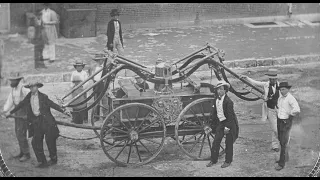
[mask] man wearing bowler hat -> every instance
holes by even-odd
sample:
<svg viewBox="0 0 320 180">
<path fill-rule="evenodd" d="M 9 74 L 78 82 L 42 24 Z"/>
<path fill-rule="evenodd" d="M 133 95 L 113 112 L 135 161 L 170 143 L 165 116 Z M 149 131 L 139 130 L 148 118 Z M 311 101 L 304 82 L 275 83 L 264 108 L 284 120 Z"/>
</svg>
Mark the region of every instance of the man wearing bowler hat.
<svg viewBox="0 0 320 180">
<path fill-rule="evenodd" d="M 297 101 L 292 95 L 289 91 L 292 86 L 287 83 L 289 82 L 281 82 L 279 85 L 278 90 L 279 88 L 281 94 L 278 100 L 277 107 L 278 107 L 277 112 L 277 122 L 278 138 L 280 142 L 281 147 L 280 154 L 280 160 L 276 162 L 279 164 L 274 168 L 279 171 L 284 168 L 285 164 L 285 161 L 287 161 L 289 157 L 289 153 L 288 153 L 287 149 L 286 149 L 290 139 L 290 132 L 292 125 L 292 119 L 300 113 L 300 109 L 299 105 Z"/>
<path fill-rule="evenodd" d="M 257 81 L 250 78 L 246 76 L 241 75 L 240 77 L 247 80 L 252 84 L 262 88 L 264 89 L 264 101 L 262 105 L 262 121 L 266 121 L 268 119 L 270 126 L 272 130 L 272 138 L 271 149 L 276 152 L 279 152 L 280 145 L 277 136 L 278 135 L 277 130 L 277 113 L 276 109 L 277 101 L 279 97 L 279 92 L 278 88 L 279 84 L 277 76 L 277 70 L 275 69 L 269 69 L 267 73 L 265 74 L 269 79 L 269 81 L 265 82 Z"/>
<path fill-rule="evenodd" d="M 11 73 L 9 78 L 8 78 L 10 81 L 11 91 L 3 108 L 3 111 L 7 114 L 9 114 L 10 109 L 11 110 L 19 104 L 29 92 L 28 89 L 24 88 L 22 82 L 23 77 L 22 75 L 21 77 L 19 73 Z M 19 154 L 14 156 L 14 158 L 18 158 L 20 162 L 23 162 L 29 159 L 30 159 L 30 153 L 28 141 L 27 139 L 28 121 L 25 120 L 21 118 L 16 117 L 15 120 L 15 131 L 19 146 L 20 150 Z M 17 116 L 22 117 L 27 115 L 27 109 L 25 108 L 21 108 L 20 110 L 16 111 L 15 116 Z M 30 132 L 29 130 L 29 134 L 30 136 Z"/>
<path fill-rule="evenodd" d="M 219 81 L 216 86 L 216 91 L 217 97 L 214 101 L 213 108 L 213 113 L 212 124 L 216 124 L 215 129 L 216 132 L 214 141 L 213 142 L 211 150 L 211 159 L 207 167 L 210 167 L 217 163 L 219 154 L 220 146 L 223 137 L 226 135 L 226 139 L 225 141 L 226 147 L 225 151 L 226 151 L 225 161 L 220 168 L 225 168 L 231 165 L 233 158 L 233 145 L 239 134 L 239 127 L 238 122 L 233 106 L 233 102 L 226 94 L 230 88 L 229 84 L 223 81 Z"/>
<path fill-rule="evenodd" d="M 57 163 L 57 151 L 56 140 L 59 135 L 59 130 L 56 123 L 55 119 L 51 113 L 50 108 L 52 108 L 60 112 L 70 114 L 63 109 L 58 105 L 49 99 L 47 95 L 37 90 L 40 88 L 44 85 L 36 81 L 33 81 L 26 85 L 25 88 L 30 88 L 30 92 L 26 96 L 15 108 L 6 114 L 8 118 L 8 116 L 16 112 L 25 106 L 27 109 L 27 118 L 29 122 L 32 122 L 32 126 L 33 134 L 31 134 L 32 138 L 32 146 L 37 159 L 39 163 L 36 167 L 40 168 L 44 168 Z M 43 144 L 43 138 L 45 137 L 46 142 L 49 152 L 50 159 L 49 163 L 48 163 L 44 153 Z"/>
<path fill-rule="evenodd" d="M 108 37 L 107 46 L 108 50 L 115 52 L 117 51 L 118 54 L 122 56 L 123 56 L 124 50 L 123 46 L 122 29 L 121 24 L 118 18 L 120 14 L 117 9 L 112 9 L 110 15 L 112 19 L 109 21 L 107 31 L 107 39 Z"/>
</svg>

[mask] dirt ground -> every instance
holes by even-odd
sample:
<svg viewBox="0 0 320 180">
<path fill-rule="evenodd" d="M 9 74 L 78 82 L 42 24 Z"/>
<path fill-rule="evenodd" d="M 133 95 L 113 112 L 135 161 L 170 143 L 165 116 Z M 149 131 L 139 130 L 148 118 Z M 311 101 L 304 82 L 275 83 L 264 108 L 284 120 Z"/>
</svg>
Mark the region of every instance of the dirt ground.
<svg viewBox="0 0 320 180">
<path fill-rule="evenodd" d="M 274 170 L 275 165 L 275 161 L 279 153 L 275 153 L 270 150 L 271 138 L 271 130 L 267 122 L 260 121 L 261 105 L 261 100 L 252 102 L 242 100 L 232 94 L 229 95 L 235 104 L 235 109 L 240 125 L 240 134 L 234 145 L 234 161 L 230 167 L 223 169 L 219 166 L 223 163 L 224 155 L 219 160 L 218 165 L 209 168 L 205 167 L 208 161 L 194 161 L 185 155 L 173 139 L 167 138 L 164 147 L 158 156 L 148 164 L 138 167 L 133 168 L 125 167 L 119 167 L 106 157 L 101 147 L 99 139 L 80 141 L 71 140 L 60 137 L 57 142 L 58 150 L 58 164 L 45 169 L 40 169 L 34 168 L 36 159 L 32 149 L 30 161 L 22 163 L 12 158 L 13 154 L 18 153 L 18 147 L 14 132 L 14 123 L 13 119 L 1 119 L 0 124 L 0 140 L 1 150 L 5 160 L 11 171 L 17 176 L 45 177 L 76 176 L 83 176 L 87 177 L 94 176 L 110 177 L 131 176 L 150 176 L 163 177 L 192 176 L 255 177 L 281 177 L 285 176 L 294 177 L 306 176 L 316 162 L 320 148 L 320 125 L 318 112 L 320 108 L 320 70 L 320 63 L 278 67 L 280 74 L 279 81 L 286 80 L 293 84 L 291 91 L 298 101 L 301 108 L 301 121 L 295 122 L 291 132 L 290 151 L 290 159 L 285 168 L 279 172 Z M 68 84 L 64 83 L 60 84 L 45 84 L 41 91 L 47 93 L 52 100 L 56 101 L 55 96 L 60 97 L 67 92 Z M 93 131 L 89 130 L 83 130 L 69 127 L 59 126 L 61 134 L 78 138 L 81 137 L 91 137 L 95 135 Z M 240 74 L 246 74 L 254 79 L 263 80 L 267 80 L 263 75 L 268 70 L 267 66 L 247 69 L 240 69 L 234 70 Z M 8 93 L 8 87 L 2 87 L 0 99 L 2 105 Z M 244 85 L 237 80 L 231 79 L 232 84 L 236 89 L 240 89 Z M 60 120 L 70 121 L 68 118 L 53 110 L 54 115 Z M 208 80 L 207 74 L 198 75 Z M 46 146 L 44 146 L 46 155 L 49 155 Z"/>
</svg>

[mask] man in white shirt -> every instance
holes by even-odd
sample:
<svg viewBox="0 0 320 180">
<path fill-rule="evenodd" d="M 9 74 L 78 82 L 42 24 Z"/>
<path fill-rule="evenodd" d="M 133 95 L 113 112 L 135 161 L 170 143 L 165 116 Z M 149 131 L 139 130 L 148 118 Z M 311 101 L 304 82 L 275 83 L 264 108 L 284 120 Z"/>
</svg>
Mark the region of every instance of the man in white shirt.
<svg viewBox="0 0 320 180">
<path fill-rule="evenodd" d="M 45 43 L 46 41 L 43 51 L 43 59 L 49 59 L 49 62 L 54 62 L 56 58 L 55 50 L 55 46 L 56 40 L 58 37 L 57 31 L 55 26 L 58 22 L 58 18 L 56 12 L 50 9 L 50 3 L 45 3 L 43 4 L 44 8 L 41 12 L 42 15 L 41 18 L 43 29 L 43 34 L 46 38 Z"/>
<path fill-rule="evenodd" d="M 275 169 L 279 171 L 280 170 L 284 168 L 286 159 L 288 159 L 289 154 L 286 150 L 286 148 L 289 142 L 290 136 L 289 138 L 291 128 L 292 126 L 292 121 L 293 117 L 294 117 L 300 113 L 300 109 L 299 105 L 297 101 L 291 94 L 289 91 L 292 86 L 289 85 L 288 82 L 281 82 L 279 85 L 280 92 L 281 94 L 278 100 L 277 121 L 278 138 L 280 142 L 281 147 L 280 154 L 280 160 L 276 162 L 278 163 L 278 164 Z"/>
<path fill-rule="evenodd" d="M 238 137 L 239 131 L 238 121 L 236 115 L 234 111 L 233 104 L 232 100 L 226 95 L 230 86 L 229 84 L 223 81 L 219 81 L 216 86 L 217 90 L 217 94 L 218 96 L 213 106 L 213 119 L 212 119 L 215 130 L 215 138 L 211 150 L 211 159 L 207 167 L 210 167 L 217 163 L 219 154 L 220 146 L 223 137 L 226 135 L 226 139 L 225 141 L 226 147 L 225 151 L 226 151 L 225 161 L 220 168 L 225 168 L 231 165 L 231 163 L 233 160 L 233 144 Z"/>
<path fill-rule="evenodd" d="M 86 64 L 79 60 L 77 60 L 73 65 L 76 70 L 72 72 L 71 77 L 71 87 L 73 87 L 76 85 L 73 83 L 73 79 L 75 76 L 80 77 L 81 81 L 84 81 L 88 79 L 88 77 L 89 77 L 87 72 L 83 70 Z M 83 85 L 84 89 L 89 85 L 89 82 L 88 82 Z"/>
<path fill-rule="evenodd" d="M 82 82 L 88 79 L 88 75 L 86 71 L 83 70 L 86 64 L 79 60 L 77 60 L 74 65 L 76 71 L 73 71 L 71 75 L 71 88 L 73 88 L 75 87 Z M 72 122 L 79 124 L 88 123 L 88 112 L 86 111 L 83 111 L 79 112 L 73 112 L 73 118 Z M 87 88 L 90 82 L 89 81 L 84 84 L 84 85 L 80 87 L 72 93 L 72 97 L 76 97 L 79 94 L 85 89 Z M 87 107 L 87 103 L 85 103 L 83 104 L 73 108 L 74 111 L 79 111 Z M 85 93 L 85 94 L 78 98 L 74 103 L 75 104 L 77 104 L 87 98 L 87 93 Z"/>
<path fill-rule="evenodd" d="M 257 81 L 250 78 L 246 76 L 241 75 L 240 77 L 247 80 L 248 81 L 252 84 L 256 86 L 260 87 L 264 89 L 264 101 L 262 105 L 262 116 L 261 120 L 264 121 L 268 120 L 272 131 L 271 137 L 272 137 L 271 145 L 271 149 L 275 151 L 275 152 L 279 152 L 280 148 L 279 139 L 278 141 L 277 135 L 278 137 L 277 128 L 277 115 L 276 106 L 279 95 L 279 90 L 276 88 L 280 85 L 279 84 L 277 77 L 277 70 L 275 69 L 269 69 L 266 75 L 269 79 L 269 81 L 265 82 Z"/>
<path fill-rule="evenodd" d="M 11 77 L 7 78 L 10 80 L 11 91 L 3 108 L 4 113 L 8 113 L 21 102 L 28 93 L 28 89 L 24 88 L 22 82 L 23 77 L 18 74 L 20 73 L 11 73 Z M 15 120 L 15 131 L 18 142 L 20 148 L 20 152 L 19 154 L 14 156 L 14 158 L 19 158 L 19 162 L 23 162 L 27 160 L 30 159 L 30 153 L 28 141 L 27 139 L 28 121 L 24 119 L 20 118 L 14 118 Z M 22 117 L 27 115 L 27 113 L 26 108 L 21 109 L 15 113 L 15 116 L 20 116 Z"/>
</svg>

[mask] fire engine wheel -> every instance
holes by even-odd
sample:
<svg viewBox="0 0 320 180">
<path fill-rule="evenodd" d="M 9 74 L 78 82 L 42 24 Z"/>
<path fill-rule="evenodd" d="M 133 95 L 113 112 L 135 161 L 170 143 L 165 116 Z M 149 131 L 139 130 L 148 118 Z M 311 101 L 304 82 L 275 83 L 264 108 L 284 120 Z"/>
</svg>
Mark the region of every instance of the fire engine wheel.
<svg viewBox="0 0 320 180">
<path fill-rule="evenodd" d="M 158 113 L 156 109 L 148 105 L 140 103 L 130 103 L 118 107 L 108 114 L 103 123 L 100 133 L 100 141 L 103 150 L 109 159 L 121 166 L 137 166 L 145 164 L 154 159 L 159 154 L 163 147 L 166 136 L 166 128 L 164 120 L 161 114 Z"/>
<path fill-rule="evenodd" d="M 202 98 L 194 101 L 186 106 L 181 112 L 178 117 L 175 127 L 175 138 L 179 146 L 184 153 L 188 156 L 195 160 L 209 160 L 211 156 L 211 150 L 215 136 L 215 130 L 211 120 L 212 114 L 212 106 L 214 102 L 214 98 Z M 225 151 L 223 146 L 221 146 L 221 142 L 220 147 L 219 156 L 223 155 Z"/>
</svg>

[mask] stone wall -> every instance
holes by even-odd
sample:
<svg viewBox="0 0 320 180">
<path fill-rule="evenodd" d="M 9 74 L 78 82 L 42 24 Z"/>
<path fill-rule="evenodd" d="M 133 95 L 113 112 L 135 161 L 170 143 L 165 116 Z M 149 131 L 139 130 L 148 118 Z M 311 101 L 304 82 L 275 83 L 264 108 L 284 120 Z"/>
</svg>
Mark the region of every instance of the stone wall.
<svg viewBox="0 0 320 180">
<path fill-rule="evenodd" d="M 61 12 L 61 8 L 72 9 L 87 9 L 96 8 L 97 10 L 96 20 L 97 26 L 97 31 L 105 32 L 107 23 L 110 19 L 110 11 L 114 8 L 118 8 L 122 14 L 120 18 L 124 28 L 130 28 L 132 24 L 135 27 L 141 27 L 154 25 L 158 28 L 161 24 L 171 22 L 194 21 L 197 12 L 199 12 L 199 17 L 201 20 L 230 18 L 241 17 L 277 16 L 286 14 L 287 8 L 286 3 L 52 3 L 52 7 L 59 13 Z M 26 26 L 25 13 L 32 10 L 32 3 L 11 3 L 11 18 L 12 30 Z M 304 14 L 320 12 L 319 5 L 318 3 L 293 3 L 293 14 Z M 35 3 L 37 8 L 41 8 L 41 3 Z"/>
</svg>

